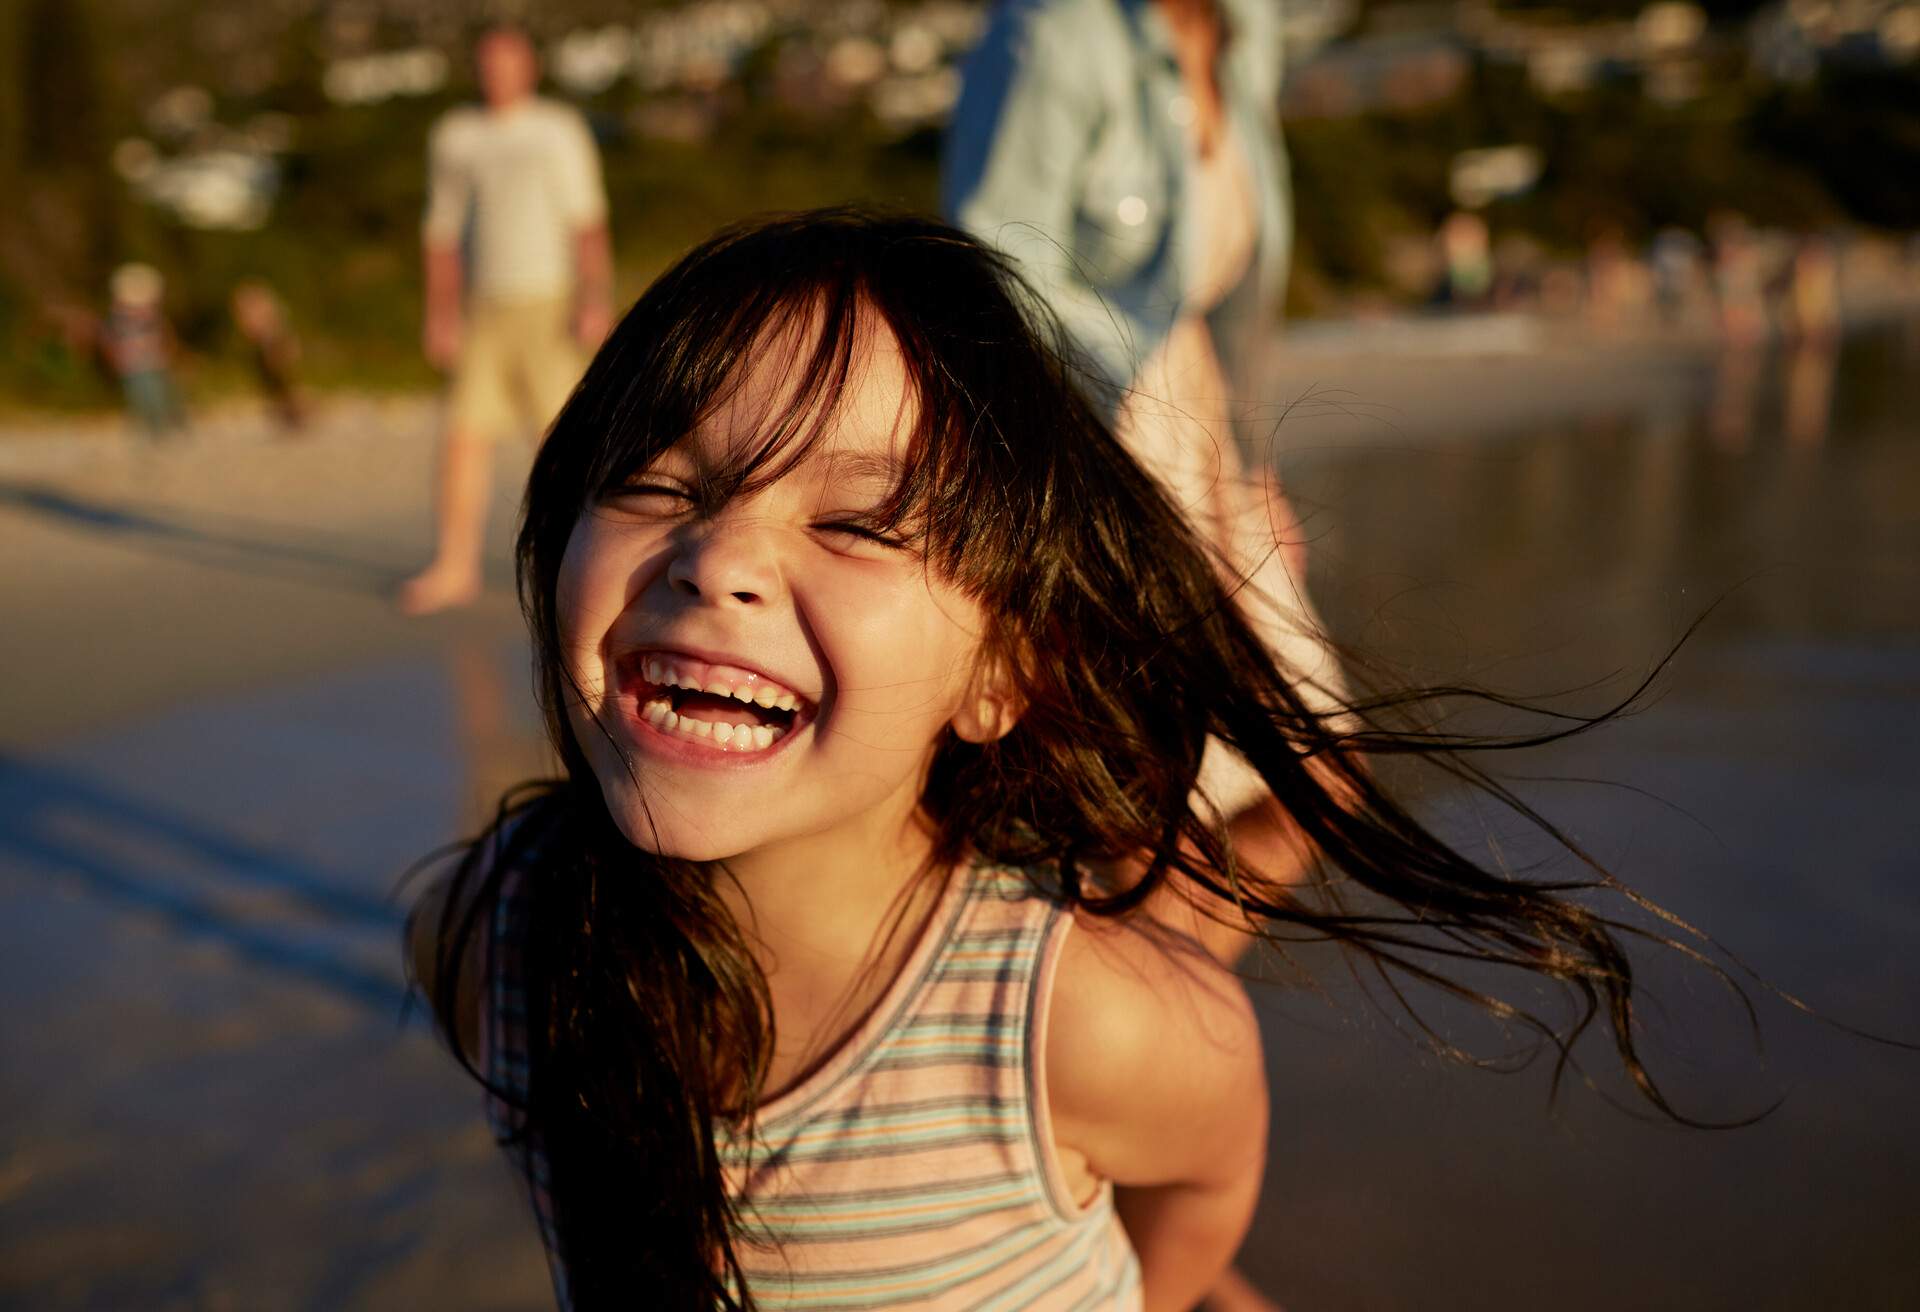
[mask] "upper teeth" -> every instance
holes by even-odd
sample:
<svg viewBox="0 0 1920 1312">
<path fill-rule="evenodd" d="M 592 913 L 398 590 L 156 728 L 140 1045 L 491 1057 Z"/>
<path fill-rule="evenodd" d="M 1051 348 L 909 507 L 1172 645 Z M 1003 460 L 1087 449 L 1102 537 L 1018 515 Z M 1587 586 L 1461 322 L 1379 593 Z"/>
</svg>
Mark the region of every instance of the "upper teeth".
<svg viewBox="0 0 1920 1312">
<path fill-rule="evenodd" d="M 650 656 L 645 662 L 645 676 L 650 683 L 677 687 L 735 699 L 762 707 L 792 711 L 797 709 L 798 700 L 795 695 L 768 683 L 748 683 L 734 684 L 715 679 L 702 683 L 690 676 L 686 676 L 668 659 Z"/>
</svg>

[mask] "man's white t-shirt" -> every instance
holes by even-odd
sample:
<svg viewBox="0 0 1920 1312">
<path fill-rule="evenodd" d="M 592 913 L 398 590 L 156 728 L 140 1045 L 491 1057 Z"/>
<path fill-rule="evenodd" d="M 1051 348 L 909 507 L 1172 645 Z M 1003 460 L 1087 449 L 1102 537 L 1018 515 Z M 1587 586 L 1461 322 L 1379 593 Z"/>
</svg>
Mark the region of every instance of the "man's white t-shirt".
<svg viewBox="0 0 1920 1312">
<path fill-rule="evenodd" d="M 422 234 L 430 245 L 467 245 L 469 290 L 474 297 L 495 300 L 530 300 L 569 297 L 574 287 L 574 237 L 580 230 L 605 222 L 606 202 L 597 150 L 583 117 L 571 107 L 540 97 L 531 97 L 503 111 L 468 106 L 449 111 L 436 124 L 429 142 L 429 193 Z"/>
</svg>

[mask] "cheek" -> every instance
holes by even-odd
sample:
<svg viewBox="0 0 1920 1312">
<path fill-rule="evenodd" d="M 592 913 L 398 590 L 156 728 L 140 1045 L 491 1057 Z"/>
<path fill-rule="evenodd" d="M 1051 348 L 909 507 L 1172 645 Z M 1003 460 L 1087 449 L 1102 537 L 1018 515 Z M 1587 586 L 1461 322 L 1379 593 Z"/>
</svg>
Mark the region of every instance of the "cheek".
<svg viewBox="0 0 1920 1312">
<path fill-rule="evenodd" d="M 842 658 L 837 661 L 850 711 L 887 716 L 921 724 L 928 740 L 950 719 L 966 686 L 979 645 L 982 623 L 976 606 L 915 576 L 859 589 L 833 608 L 843 619 L 833 627 Z"/>
<path fill-rule="evenodd" d="M 590 512 L 582 515 L 570 537 L 556 583 L 556 622 L 567 669 L 590 705 L 598 704 L 606 683 L 603 654 L 607 637 L 626 612 L 638 578 L 658 536 Z"/>
<path fill-rule="evenodd" d="M 577 683 L 590 672 L 583 668 L 582 655 L 596 645 L 591 635 L 594 626 L 592 619 L 601 608 L 596 599 L 596 566 L 598 558 L 592 528 L 584 517 L 575 527 L 562 561 L 555 588 L 555 619 L 561 646 L 568 672 Z"/>
</svg>

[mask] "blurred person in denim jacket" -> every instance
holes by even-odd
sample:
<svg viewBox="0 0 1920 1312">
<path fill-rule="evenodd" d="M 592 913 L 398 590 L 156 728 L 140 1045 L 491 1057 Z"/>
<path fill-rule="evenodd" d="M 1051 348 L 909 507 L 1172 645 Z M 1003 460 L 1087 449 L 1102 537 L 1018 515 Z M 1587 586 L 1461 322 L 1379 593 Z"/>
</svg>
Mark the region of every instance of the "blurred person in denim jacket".
<svg viewBox="0 0 1920 1312">
<path fill-rule="evenodd" d="M 1215 354 L 1238 395 L 1258 396 L 1254 359 L 1260 336 L 1277 315 L 1285 287 L 1291 237 L 1290 182 L 1277 119 L 1281 68 L 1279 12 L 1274 0 L 1001 0 L 969 61 L 948 138 L 943 171 L 943 207 L 951 219 L 1014 256 L 1069 331 L 1113 407 L 1183 317 L 1202 316 Z"/>
<path fill-rule="evenodd" d="M 1009 254 L 1062 322 L 1089 382 L 1138 460 L 1157 475 L 1213 548 L 1251 620 L 1315 709 L 1330 709 L 1343 697 L 1343 681 L 1303 590 L 1302 534 L 1273 474 L 1267 446 L 1280 410 L 1262 387 L 1259 365 L 1283 302 L 1292 233 L 1288 168 L 1280 133 L 1281 27 L 1277 0 L 1000 0 L 965 70 L 943 164 L 943 205 L 950 219 Z M 1224 818 L 1247 817 L 1270 799 L 1245 764 L 1217 744 L 1210 747 L 1200 787 Z M 1243 463 L 1235 431 L 1253 440 L 1257 459 Z"/>
</svg>

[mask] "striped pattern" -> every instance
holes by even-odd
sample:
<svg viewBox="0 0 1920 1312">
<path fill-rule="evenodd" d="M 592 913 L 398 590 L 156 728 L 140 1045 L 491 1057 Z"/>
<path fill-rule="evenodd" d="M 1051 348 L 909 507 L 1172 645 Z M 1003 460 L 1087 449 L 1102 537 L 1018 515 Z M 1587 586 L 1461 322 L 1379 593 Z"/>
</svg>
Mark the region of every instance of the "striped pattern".
<svg viewBox="0 0 1920 1312">
<path fill-rule="evenodd" d="M 762 1107 L 752 1144 L 729 1135 L 717 1145 L 747 1225 L 738 1246 L 752 1296 L 765 1312 L 818 1312 L 897 1307 L 1058 1312 L 1135 1312 L 1141 1301 L 1138 1265 L 1105 1187 L 1083 1208 L 1068 1196 L 1050 1145 L 1043 1074 L 1039 1070 L 1053 969 L 1071 921 L 1024 873 L 982 867 L 958 871 L 898 977 L 856 1033 L 814 1075 Z M 517 879 L 509 878 L 493 926 L 485 1068 L 493 1082 L 515 1093 L 525 1090 L 524 1003 L 517 989 Z M 551 1260 L 554 1247 L 538 1149 L 529 1162 L 534 1202 Z M 494 1102 L 488 1112 L 503 1139 L 512 1128 L 506 1107 Z M 568 1308 L 564 1271 L 553 1262 L 558 1305 Z"/>
</svg>

